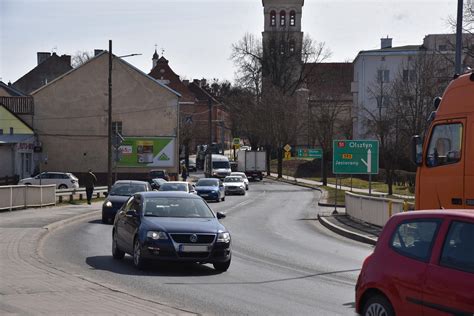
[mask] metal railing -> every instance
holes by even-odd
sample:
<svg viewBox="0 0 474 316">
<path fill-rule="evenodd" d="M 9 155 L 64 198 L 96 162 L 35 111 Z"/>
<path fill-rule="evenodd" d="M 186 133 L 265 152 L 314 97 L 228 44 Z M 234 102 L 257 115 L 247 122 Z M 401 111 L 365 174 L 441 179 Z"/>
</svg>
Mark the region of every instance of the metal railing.
<svg viewBox="0 0 474 316">
<path fill-rule="evenodd" d="M 86 189 L 82 187 L 83 188 L 73 189 L 57 189 L 56 192 L 56 200 L 58 203 L 62 203 L 66 197 L 68 201 L 79 200 L 83 200 L 86 196 Z M 98 187 L 95 187 L 94 190 L 93 194 L 93 198 L 99 198 L 102 196 L 100 195 L 105 196 L 105 193 L 109 191 L 108 190 L 107 186 L 102 186 Z"/>
</svg>

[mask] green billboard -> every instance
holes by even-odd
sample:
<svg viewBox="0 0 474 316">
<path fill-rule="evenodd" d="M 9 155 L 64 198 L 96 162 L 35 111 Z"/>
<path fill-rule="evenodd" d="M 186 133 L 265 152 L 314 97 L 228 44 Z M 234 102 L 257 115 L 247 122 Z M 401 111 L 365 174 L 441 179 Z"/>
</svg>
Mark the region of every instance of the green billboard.
<svg viewBox="0 0 474 316">
<path fill-rule="evenodd" d="M 175 144 L 176 140 L 175 137 L 125 137 L 119 148 L 120 154 L 120 159 L 117 163 L 118 166 L 123 167 L 172 167 L 176 165 L 175 156 Z"/>
<path fill-rule="evenodd" d="M 333 174 L 378 174 L 379 170 L 379 144 L 377 140 L 333 140 Z"/>
</svg>

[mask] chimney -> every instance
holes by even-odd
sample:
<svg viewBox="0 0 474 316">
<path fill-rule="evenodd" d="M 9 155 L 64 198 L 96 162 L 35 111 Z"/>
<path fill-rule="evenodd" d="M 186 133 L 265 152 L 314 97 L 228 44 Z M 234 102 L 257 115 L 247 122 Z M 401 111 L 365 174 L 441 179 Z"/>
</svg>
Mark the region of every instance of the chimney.
<svg viewBox="0 0 474 316">
<path fill-rule="evenodd" d="M 71 66 L 71 56 L 69 55 L 65 55 L 65 54 L 61 56 L 61 59 L 70 66 Z"/>
<path fill-rule="evenodd" d="M 385 38 L 381 38 L 381 49 L 387 48 L 391 48 L 392 46 L 392 38 L 389 38 L 388 36 Z"/>
<path fill-rule="evenodd" d="M 94 57 L 99 55 L 100 54 L 105 50 L 101 49 L 94 49 Z"/>
<path fill-rule="evenodd" d="M 51 53 L 47 52 L 37 52 L 37 57 L 38 65 L 42 63 L 47 59 L 50 57 L 51 57 Z"/>
</svg>

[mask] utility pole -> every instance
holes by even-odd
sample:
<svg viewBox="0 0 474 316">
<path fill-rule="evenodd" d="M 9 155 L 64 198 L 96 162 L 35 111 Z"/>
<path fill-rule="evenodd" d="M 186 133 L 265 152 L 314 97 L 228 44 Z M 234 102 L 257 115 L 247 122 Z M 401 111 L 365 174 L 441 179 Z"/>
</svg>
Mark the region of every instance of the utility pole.
<svg viewBox="0 0 474 316">
<path fill-rule="evenodd" d="M 207 164 L 208 175 L 205 176 L 211 177 L 212 175 L 212 153 L 211 149 L 212 141 L 212 100 L 209 96 L 208 100 L 209 114 L 208 118 L 209 124 L 209 139 L 207 151 L 208 153 L 208 166 Z"/>
<path fill-rule="evenodd" d="M 112 184 L 112 63 L 113 59 L 112 58 L 112 40 L 109 40 L 109 64 L 108 87 L 108 150 L 107 173 L 107 183 L 108 191 L 110 191 Z"/>
<path fill-rule="evenodd" d="M 463 0 L 458 0 L 457 16 L 456 35 L 456 43 L 455 64 L 455 73 L 460 75 L 462 71 L 461 66 L 461 60 L 462 40 L 462 36 L 463 4 Z"/>
</svg>

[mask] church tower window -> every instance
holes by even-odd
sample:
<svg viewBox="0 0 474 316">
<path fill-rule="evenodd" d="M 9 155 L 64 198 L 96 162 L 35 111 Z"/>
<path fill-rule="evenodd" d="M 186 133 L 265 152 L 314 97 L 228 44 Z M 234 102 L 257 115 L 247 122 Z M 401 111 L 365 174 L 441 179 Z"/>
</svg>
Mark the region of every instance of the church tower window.
<svg viewBox="0 0 474 316">
<path fill-rule="evenodd" d="M 276 13 L 275 11 L 271 11 L 270 14 L 270 26 L 274 27 L 275 25 L 276 27 Z"/>
<path fill-rule="evenodd" d="M 286 13 L 283 9 L 280 13 L 280 26 L 285 26 L 286 24 Z"/>
<path fill-rule="evenodd" d="M 280 44 L 280 55 L 284 55 L 285 53 L 285 45 L 282 41 Z"/>
<path fill-rule="evenodd" d="M 289 44 L 289 51 L 290 55 L 293 55 L 295 52 L 295 41 L 293 40 L 291 40 Z"/>
<path fill-rule="evenodd" d="M 296 24 L 296 13 L 294 10 L 290 12 L 290 26 L 295 26 Z"/>
</svg>

